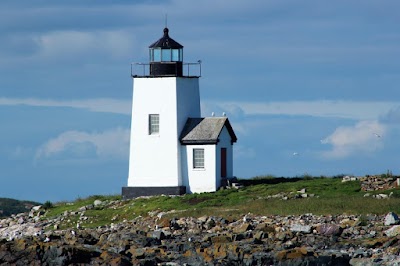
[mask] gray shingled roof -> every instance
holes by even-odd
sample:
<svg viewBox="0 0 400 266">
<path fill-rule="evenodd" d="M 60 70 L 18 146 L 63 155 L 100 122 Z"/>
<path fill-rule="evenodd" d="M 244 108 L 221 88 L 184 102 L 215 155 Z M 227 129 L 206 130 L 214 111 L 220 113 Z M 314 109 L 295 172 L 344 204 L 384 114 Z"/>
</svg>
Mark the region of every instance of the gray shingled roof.
<svg viewBox="0 0 400 266">
<path fill-rule="evenodd" d="M 231 141 L 232 143 L 237 141 L 236 136 L 229 122 L 228 118 L 224 117 L 207 117 L 205 118 L 188 118 L 188 119 L 182 131 L 180 138 L 181 143 L 185 145 L 188 144 L 217 144 L 219 136 L 225 125 L 231 137 Z"/>
</svg>

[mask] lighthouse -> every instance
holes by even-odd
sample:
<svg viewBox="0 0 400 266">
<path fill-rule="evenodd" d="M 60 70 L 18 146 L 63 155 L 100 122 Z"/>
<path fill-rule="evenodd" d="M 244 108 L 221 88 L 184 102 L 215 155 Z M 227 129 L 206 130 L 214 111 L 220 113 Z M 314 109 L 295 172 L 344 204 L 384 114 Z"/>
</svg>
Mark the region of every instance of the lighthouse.
<svg viewBox="0 0 400 266">
<path fill-rule="evenodd" d="M 185 193 L 208 192 L 217 190 L 232 175 L 233 153 L 232 145 L 237 140 L 227 116 L 201 118 L 200 102 L 199 79 L 201 75 L 201 68 L 200 61 L 195 63 L 183 63 L 183 46 L 170 37 L 168 28 L 164 28 L 162 37 L 149 46 L 149 63 L 132 63 L 131 73 L 133 80 L 133 91 L 131 124 L 129 170 L 127 186 L 122 188 L 122 197 L 127 198 L 154 195 L 180 195 Z"/>
</svg>

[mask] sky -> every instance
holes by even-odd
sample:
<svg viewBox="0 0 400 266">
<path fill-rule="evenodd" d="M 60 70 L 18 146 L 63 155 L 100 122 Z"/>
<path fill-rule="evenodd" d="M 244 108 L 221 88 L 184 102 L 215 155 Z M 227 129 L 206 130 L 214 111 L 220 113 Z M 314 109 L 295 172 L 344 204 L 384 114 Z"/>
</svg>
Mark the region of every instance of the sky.
<svg viewBox="0 0 400 266">
<path fill-rule="evenodd" d="M 40 201 L 67 201 L 97 194 L 118 194 L 127 183 L 132 91 L 131 62 L 148 62 L 148 46 L 162 37 L 167 18 L 170 37 L 184 45 L 184 62 L 202 61 L 202 75 L 200 85 L 202 116 L 226 113 L 238 138 L 234 146 L 234 175 L 240 178 L 268 175 L 291 177 L 308 175 L 319 176 L 383 174 L 389 172 L 400 176 L 400 61 L 399 0 L 356 1 L 284 0 L 206 0 L 202 1 L 182 0 L 161 1 L 153 0 L 74 0 L 64 1 L 42 0 L 1 0 L 0 5 L 0 197 Z"/>
</svg>

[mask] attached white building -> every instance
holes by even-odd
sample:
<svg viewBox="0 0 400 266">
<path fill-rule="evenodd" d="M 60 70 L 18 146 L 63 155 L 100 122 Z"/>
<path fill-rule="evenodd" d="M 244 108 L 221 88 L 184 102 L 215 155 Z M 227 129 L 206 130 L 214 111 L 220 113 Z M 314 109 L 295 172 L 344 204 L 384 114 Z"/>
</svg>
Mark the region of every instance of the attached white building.
<svg viewBox="0 0 400 266">
<path fill-rule="evenodd" d="M 131 198 L 141 196 L 162 194 L 177 195 L 187 193 L 211 192 L 216 190 L 225 183 L 226 179 L 233 177 L 233 152 L 232 145 L 237 139 L 227 117 L 213 117 L 201 118 L 200 105 L 199 80 L 201 69 L 200 63 L 183 63 L 183 46 L 169 37 L 169 30 L 165 28 L 163 37 L 150 46 L 150 64 L 133 64 L 132 72 L 133 82 L 133 93 L 129 169 L 128 186 L 122 188 L 122 194 L 124 198 Z M 137 67 L 144 71 L 142 75 L 136 75 Z M 198 75 L 191 74 L 197 69 Z"/>
</svg>

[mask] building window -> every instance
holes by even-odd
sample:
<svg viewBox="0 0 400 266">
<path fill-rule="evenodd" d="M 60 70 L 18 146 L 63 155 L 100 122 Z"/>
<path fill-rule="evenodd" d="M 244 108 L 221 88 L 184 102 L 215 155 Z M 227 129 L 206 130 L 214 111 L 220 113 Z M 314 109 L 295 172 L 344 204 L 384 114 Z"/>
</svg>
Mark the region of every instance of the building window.
<svg viewBox="0 0 400 266">
<path fill-rule="evenodd" d="M 193 168 L 204 168 L 204 149 L 193 149 Z"/>
<path fill-rule="evenodd" d="M 155 134 L 159 134 L 159 114 L 150 114 L 149 117 L 149 133 L 150 135 Z"/>
</svg>

